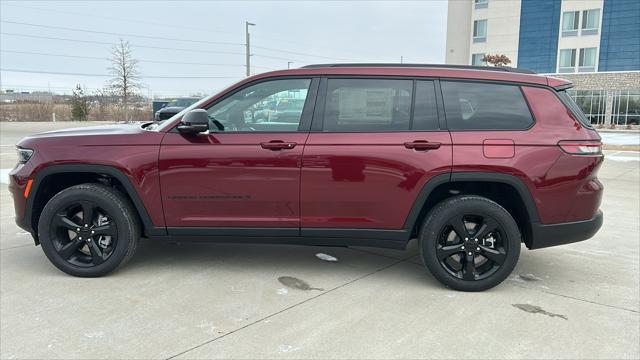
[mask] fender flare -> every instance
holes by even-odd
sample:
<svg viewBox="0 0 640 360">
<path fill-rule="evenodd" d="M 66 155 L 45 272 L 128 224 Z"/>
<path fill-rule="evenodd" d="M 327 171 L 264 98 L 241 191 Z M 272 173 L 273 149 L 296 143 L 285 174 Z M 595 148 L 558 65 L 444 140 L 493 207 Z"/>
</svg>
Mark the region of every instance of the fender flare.
<svg viewBox="0 0 640 360">
<path fill-rule="evenodd" d="M 435 176 L 426 183 L 421 190 L 414 203 L 404 224 L 404 229 L 411 231 L 414 227 L 421 211 L 430 195 L 437 186 L 447 183 L 466 181 L 503 183 L 511 186 L 517 191 L 525 206 L 531 224 L 539 222 L 539 218 L 538 211 L 532 196 L 529 190 L 522 180 L 515 176 L 507 174 L 490 172 L 453 172 Z"/>
<path fill-rule="evenodd" d="M 121 183 L 132 202 L 142 222 L 145 233 L 149 236 L 156 235 L 166 235 L 166 227 L 158 227 L 154 225 L 138 193 L 128 177 L 120 170 L 112 166 L 89 164 L 63 164 L 61 165 L 50 165 L 38 171 L 34 179 L 31 192 L 35 196 L 30 196 L 27 200 L 25 208 L 25 219 L 28 225 L 33 228 L 33 204 L 43 181 L 50 175 L 65 173 L 85 173 L 104 174 L 113 177 Z"/>
</svg>

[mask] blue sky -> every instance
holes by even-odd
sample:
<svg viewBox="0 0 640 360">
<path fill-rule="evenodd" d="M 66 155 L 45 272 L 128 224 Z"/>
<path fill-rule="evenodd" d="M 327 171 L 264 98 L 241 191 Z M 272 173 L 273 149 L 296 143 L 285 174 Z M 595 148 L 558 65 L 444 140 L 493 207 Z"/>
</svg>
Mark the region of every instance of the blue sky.
<svg viewBox="0 0 640 360">
<path fill-rule="evenodd" d="M 57 92 L 68 92 L 78 82 L 91 90 L 103 87 L 109 77 L 99 76 L 108 74 L 110 44 L 121 38 L 130 42 L 146 87 L 141 92 L 146 95 L 187 95 L 195 92 L 210 94 L 244 77 L 244 20 L 256 23 L 251 29 L 254 73 L 286 68 L 289 60 L 294 68 L 312 63 L 335 62 L 399 62 L 402 55 L 405 62 L 440 63 L 444 62 L 446 29 L 446 1 L 383 2 L 343 1 L 304 2 L 300 1 L 41 1 L 15 1 L 1 0 L 0 5 L 0 69 L 83 74 L 96 74 L 91 76 L 0 71 L 0 86 L 28 91 L 52 89 Z M 168 76 L 185 77 L 178 79 L 160 78 Z"/>
</svg>

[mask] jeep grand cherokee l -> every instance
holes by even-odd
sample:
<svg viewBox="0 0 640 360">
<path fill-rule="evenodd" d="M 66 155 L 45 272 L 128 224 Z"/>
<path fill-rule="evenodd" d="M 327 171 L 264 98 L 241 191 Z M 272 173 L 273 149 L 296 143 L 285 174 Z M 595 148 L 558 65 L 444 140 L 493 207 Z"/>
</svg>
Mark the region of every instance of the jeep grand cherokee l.
<svg viewBox="0 0 640 360">
<path fill-rule="evenodd" d="M 344 64 L 310 66 L 298 69 L 265 73 L 248 78 L 215 95 L 198 102 L 168 120 L 141 125 L 123 125 L 63 130 L 33 135 L 18 142 L 19 163 L 9 175 L 18 225 L 31 233 L 52 263 L 66 273 L 78 276 L 101 276 L 130 260 L 140 237 L 186 241 L 230 241 L 337 246 L 369 246 L 403 249 L 411 239 L 417 239 L 426 268 L 440 281 L 455 290 L 478 291 L 497 285 L 511 273 L 519 257 L 522 242 L 529 250 L 584 240 L 594 235 L 603 223 L 599 207 L 604 187 L 596 177 L 603 160 L 600 137 L 566 93 L 571 82 L 508 68 L 485 68 L 420 65 Z M 266 121 L 252 117 L 256 109 L 283 99 L 303 99 L 294 121 Z"/>
</svg>

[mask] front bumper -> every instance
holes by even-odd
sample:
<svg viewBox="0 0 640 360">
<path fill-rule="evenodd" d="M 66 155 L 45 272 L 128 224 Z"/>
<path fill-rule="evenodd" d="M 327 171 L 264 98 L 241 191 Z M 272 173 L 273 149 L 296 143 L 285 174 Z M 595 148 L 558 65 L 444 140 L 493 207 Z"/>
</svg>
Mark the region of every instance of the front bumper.
<svg viewBox="0 0 640 360">
<path fill-rule="evenodd" d="M 587 240 L 596 234 L 603 224 L 603 213 L 599 209 L 597 213 L 592 219 L 582 221 L 554 224 L 546 224 L 534 223 L 532 227 L 532 237 L 529 245 L 529 249 L 536 249 L 566 244 Z"/>
</svg>

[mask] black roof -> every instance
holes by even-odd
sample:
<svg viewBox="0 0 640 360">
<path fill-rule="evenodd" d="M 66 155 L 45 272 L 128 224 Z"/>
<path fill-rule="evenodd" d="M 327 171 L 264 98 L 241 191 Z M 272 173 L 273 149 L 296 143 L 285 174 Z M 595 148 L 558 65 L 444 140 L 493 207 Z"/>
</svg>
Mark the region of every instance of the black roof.
<svg viewBox="0 0 640 360">
<path fill-rule="evenodd" d="M 340 67 L 400 67 L 423 68 L 434 68 L 457 69 L 481 70 L 488 71 L 500 71 L 516 73 L 531 74 L 537 74 L 533 71 L 528 69 L 522 69 L 504 66 L 498 67 L 481 66 L 459 65 L 435 64 L 396 63 L 330 63 L 328 64 L 316 64 L 304 66 L 301 68 L 322 68 L 333 67 L 331 68 Z"/>
</svg>

